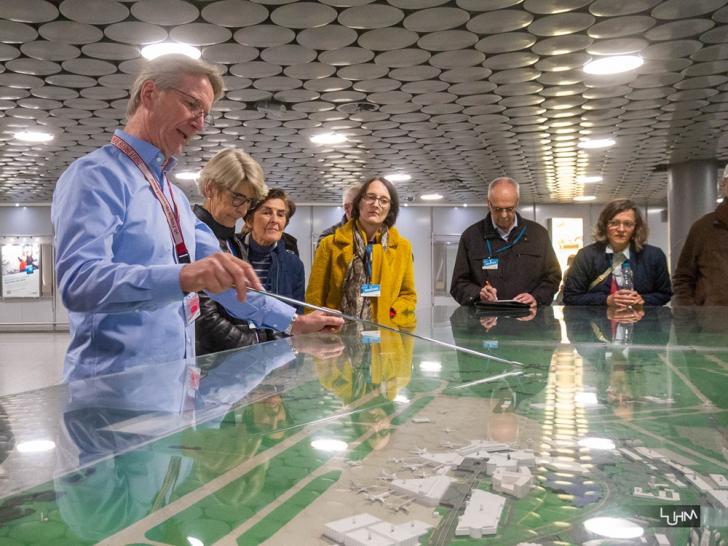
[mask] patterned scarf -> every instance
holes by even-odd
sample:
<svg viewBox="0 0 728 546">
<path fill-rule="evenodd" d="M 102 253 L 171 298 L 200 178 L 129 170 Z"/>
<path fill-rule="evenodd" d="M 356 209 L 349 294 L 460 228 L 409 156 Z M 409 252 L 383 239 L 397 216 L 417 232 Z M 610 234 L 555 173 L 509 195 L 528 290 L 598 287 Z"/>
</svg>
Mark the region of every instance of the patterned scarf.
<svg viewBox="0 0 728 546">
<path fill-rule="evenodd" d="M 345 276 L 340 309 L 344 313 L 371 321 L 371 298 L 363 297 L 361 293 L 361 286 L 368 282 L 366 272 L 366 246 L 358 222 L 353 223 L 353 237 L 354 253 Z M 386 252 L 388 239 L 388 229 L 386 225 L 382 225 L 380 229 L 380 241 L 383 251 Z"/>
</svg>

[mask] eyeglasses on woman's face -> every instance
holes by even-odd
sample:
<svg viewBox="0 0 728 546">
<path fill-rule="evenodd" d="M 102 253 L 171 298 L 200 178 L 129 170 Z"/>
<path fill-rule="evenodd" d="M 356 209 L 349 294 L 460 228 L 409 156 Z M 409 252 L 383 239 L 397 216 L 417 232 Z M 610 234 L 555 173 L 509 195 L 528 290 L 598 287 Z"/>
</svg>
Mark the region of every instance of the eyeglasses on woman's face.
<svg viewBox="0 0 728 546">
<path fill-rule="evenodd" d="M 607 222 L 607 228 L 617 229 L 621 227 L 625 229 L 632 229 L 636 226 L 635 222 L 627 220 L 626 221 L 616 220 L 613 219 Z"/>
<path fill-rule="evenodd" d="M 375 194 L 371 193 L 367 193 L 362 197 L 362 201 L 367 204 L 372 204 L 376 202 L 377 203 L 384 208 L 389 206 L 391 202 L 391 198 L 384 196 L 379 196 Z"/>
<path fill-rule="evenodd" d="M 254 208 L 257 204 L 257 199 L 253 197 L 249 197 L 241 193 L 235 192 L 231 190 L 227 190 L 230 195 L 230 201 L 233 207 L 238 207 L 246 205 L 250 208 Z"/>
</svg>

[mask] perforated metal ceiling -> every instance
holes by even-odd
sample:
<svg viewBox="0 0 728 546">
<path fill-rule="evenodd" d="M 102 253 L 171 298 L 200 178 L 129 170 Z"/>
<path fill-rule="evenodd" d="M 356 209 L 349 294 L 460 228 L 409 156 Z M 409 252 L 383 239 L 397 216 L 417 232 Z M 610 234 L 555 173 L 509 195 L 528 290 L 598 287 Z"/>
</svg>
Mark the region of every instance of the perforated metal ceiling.
<svg viewBox="0 0 728 546">
<path fill-rule="evenodd" d="M 418 199 L 422 193 L 441 192 L 448 203 L 482 202 L 487 181 L 504 173 L 521 181 L 524 202 L 569 202 L 575 195 L 596 195 L 600 202 L 621 195 L 656 204 L 665 201 L 666 175 L 653 172 L 658 165 L 700 158 L 728 159 L 728 138 L 724 132 L 728 118 L 728 0 L 320 0 L 125 1 L 103 0 L 0 0 L 0 202 L 49 202 L 57 177 L 73 159 L 109 141 L 112 130 L 122 124 L 130 85 L 141 62 L 140 46 L 165 41 L 183 42 L 201 47 L 204 59 L 225 66 L 226 96 L 216 105 L 217 125 L 191 142 L 177 169 L 197 169 L 222 146 L 240 146 L 264 164 L 269 185 L 285 187 L 299 202 L 338 202 L 343 187 L 373 173 L 409 172 L 413 179 L 397 184 L 405 198 Z M 634 72 L 610 76 L 589 76 L 580 67 L 595 56 L 639 52 L 647 62 Z M 17 129 L 43 125 L 56 133 L 52 143 L 28 145 L 12 139 Z M 342 145 L 322 147 L 309 143 L 309 135 L 327 129 L 345 133 L 350 140 Z M 583 136 L 612 136 L 618 143 L 607 150 L 583 151 L 576 146 Z M 272 98 L 285 104 L 285 111 L 259 112 L 254 103 Z M 604 183 L 584 185 L 576 182 L 577 175 L 603 175 Z M 192 194 L 192 183 L 181 183 Z"/>
</svg>

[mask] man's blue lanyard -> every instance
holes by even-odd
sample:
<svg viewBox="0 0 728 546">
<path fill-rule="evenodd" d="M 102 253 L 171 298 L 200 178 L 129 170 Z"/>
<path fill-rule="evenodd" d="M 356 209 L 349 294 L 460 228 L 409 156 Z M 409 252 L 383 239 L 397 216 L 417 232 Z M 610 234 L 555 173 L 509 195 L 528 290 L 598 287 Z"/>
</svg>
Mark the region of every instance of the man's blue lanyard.
<svg viewBox="0 0 728 546">
<path fill-rule="evenodd" d="M 372 275 L 372 245 L 373 244 L 369 243 L 366 248 L 365 260 L 365 264 L 367 276 L 367 284 L 371 283 Z"/>
<path fill-rule="evenodd" d="M 525 233 L 528 226 L 524 225 L 523 229 L 519 233 L 515 239 L 510 243 L 496 250 L 495 254 L 501 253 L 511 248 L 516 245 Z M 492 258 L 494 253 L 492 249 L 492 245 L 491 244 L 490 239 L 486 239 L 486 242 L 488 253 L 489 258 Z"/>
</svg>

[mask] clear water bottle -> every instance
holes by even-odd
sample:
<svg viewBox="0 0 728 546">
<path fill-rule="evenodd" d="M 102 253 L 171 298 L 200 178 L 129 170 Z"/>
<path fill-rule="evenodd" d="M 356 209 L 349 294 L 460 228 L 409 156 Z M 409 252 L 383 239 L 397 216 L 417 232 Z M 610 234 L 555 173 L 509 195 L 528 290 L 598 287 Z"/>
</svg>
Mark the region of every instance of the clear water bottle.
<svg viewBox="0 0 728 546">
<path fill-rule="evenodd" d="M 634 282 L 633 271 L 631 268 L 629 261 L 623 262 L 621 267 L 622 271 L 622 282 L 620 288 L 626 290 L 634 290 Z"/>
</svg>

